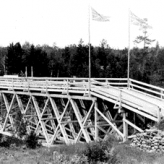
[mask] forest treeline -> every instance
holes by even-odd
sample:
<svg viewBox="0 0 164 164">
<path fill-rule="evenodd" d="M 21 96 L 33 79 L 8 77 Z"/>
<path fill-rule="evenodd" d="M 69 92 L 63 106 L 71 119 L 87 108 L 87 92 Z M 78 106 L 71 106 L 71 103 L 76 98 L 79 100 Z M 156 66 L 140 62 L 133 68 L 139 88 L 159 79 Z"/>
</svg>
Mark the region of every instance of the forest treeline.
<svg viewBox="0 0 164 164">
<path fill-rule="evenodd" d="M 33 67 L 33 76 L 38 77 L 74 77 L 72 76 L 81 77 L 88 77 L 88 68 L 89 58 L 88 60 L 89 49 L 88 45 L 85 45 L 81 39 L 77 45 L 70 45 L 63 48 L 59 48 L 56 46 L 51 46 L 45 45 L 39 46 L 35 46 L 27 42 L 25 42 L 22 46 L 19 42 L 15 44 L 11 43 L 8 47 L 0 47 L 0 75 L 9 74 L 20 74 L 21 72 L 25 73 L 25 67 L 27 67 L 27 72 L 28 76 L 31 76 L 31 67 Z M 130 55 L 130 78 L 157 85 L 162 85 L 162 81 L 164 80 L 164 49 L 157 44 L 156 47 L 139 49 L 140 48 L 132 48 Z M 123 78 L 127 78 L 127 73 L 128 49 L 126 48 L 121 50 L 112 48 L 107 44 L 105 40 L 103 40 L 98 47 L 93 47 L 91 44 L 91 77 Z"/>
</svg>

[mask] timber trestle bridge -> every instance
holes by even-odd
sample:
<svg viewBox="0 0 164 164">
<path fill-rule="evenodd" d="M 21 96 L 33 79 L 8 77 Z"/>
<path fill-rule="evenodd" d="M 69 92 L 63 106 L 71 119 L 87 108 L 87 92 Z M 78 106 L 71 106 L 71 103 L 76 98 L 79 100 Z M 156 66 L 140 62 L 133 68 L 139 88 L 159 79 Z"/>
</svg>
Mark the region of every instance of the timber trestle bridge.
<svg viewBox="0 0 164 164">
<path fill-rule="evenodd" d="M 116 135 L 119 138 L 124 141 L 128 138 L 131 138 L 137 132 L 141 132 L 150 124 L 158 122 L 164 117 L 164 89 L 151 85 L 131 79 L 123 78 L 91 78 L 90 80 L 87 78 L 45 78 L 23 77 L 19 77 L 15 78 L 11 77 L 0 77 L 0 133 L 9 135 L 13 133 L 16 119 L 16 113 L 21 112 L 24 121 L 27 122 L 27 129 L 30 131 L 35 131 L 36 133 L 46 144 L 51 145 L 58 142 L 62 142 L 67 144 L 81 142 L 89 142 L 95 140 L 103 140 L 110 134 Z"/>
</svg>

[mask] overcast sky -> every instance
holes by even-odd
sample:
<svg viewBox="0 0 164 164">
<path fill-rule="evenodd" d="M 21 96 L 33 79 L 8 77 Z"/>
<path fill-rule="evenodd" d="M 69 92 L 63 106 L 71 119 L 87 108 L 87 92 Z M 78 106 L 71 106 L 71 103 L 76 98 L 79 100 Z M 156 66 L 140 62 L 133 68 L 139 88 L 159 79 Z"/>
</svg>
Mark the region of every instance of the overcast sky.
<svg viewBox="0 0 164 164">
<path fill-rule="evenodd" d="M 90 21 L 90 32 L 91 43 L 98 46 L 103 38 L 107 41 L 110 47 L 115 48 L 123 48 L 128 46 L 128 8 L 136 15 L 141 18 L 147 18 L 149 24 L 154 28 L 149 31 L 150 39 L 156 39 L 159 43 L 160 46 L 164 46 L 164 22 L 163 24 L 164 16 L 164 9 L 163 11 L 164 1 L 162 0 L 89 0 L 21 0 L 0 0 L 0 46 L 7 46 L 11 43 L 21 42 L 19 43 L 23 44 L 26 40 L 32 44 L 36 45 L 41 44 L 39 45 L 47 44 L 51 46 L 55 42 L 58 47 L 63 47 L 67 46 L 71 44 L 78 44 L 81 37 L 85 44 L 88 44 L 88 4 L 93 8 L 99 13 L 106 16 L 110 16 L 110 22 L 102 22 Z M 134 46 L 133 41 L 137 35 L 142 34 L 138 26 L 131 25 L 131 47 Z M 157 44 L 154 42 L 153 46 Z"/>
</svg>

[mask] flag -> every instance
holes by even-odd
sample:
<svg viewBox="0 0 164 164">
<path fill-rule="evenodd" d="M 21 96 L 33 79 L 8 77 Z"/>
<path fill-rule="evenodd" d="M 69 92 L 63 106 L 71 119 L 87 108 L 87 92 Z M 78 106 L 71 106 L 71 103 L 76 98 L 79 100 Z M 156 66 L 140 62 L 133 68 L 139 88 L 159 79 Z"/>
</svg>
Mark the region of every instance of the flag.
<svg viewBox="0 0 164 164">
<path fill-rule="evenodd" d="M 92 20 L 103 22 L 109 21 L 109 16 L 104 16 L 100 14 L 92 8 L 91 7 L 92 11 Z"/>
<path fill-rule="evenodd" d="M 135 24 L 133 25 L 138 25 L 138 26 L 151 29 L 152 27 L 151 26 L 147 24 L 146 19 L 142 19 L 138 17 L 130 11 L 130 17 L 131 23 Z"/>
</svg>

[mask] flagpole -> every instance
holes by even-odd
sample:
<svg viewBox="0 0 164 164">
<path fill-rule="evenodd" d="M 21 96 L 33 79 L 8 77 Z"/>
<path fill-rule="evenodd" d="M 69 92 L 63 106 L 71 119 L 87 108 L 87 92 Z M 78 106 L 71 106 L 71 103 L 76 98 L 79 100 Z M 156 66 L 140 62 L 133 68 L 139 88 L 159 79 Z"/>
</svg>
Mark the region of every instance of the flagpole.
<svg viewBox="0 0 164 164">
<path fill-rule="evenodd" d="M 90 3 L 88 6 L 88 29 L 89 43 L 89 67 L 88 65 L 89 69 L 89 78 L 88 82 L 89 86 L 89 96 L 92 96 L 90 95 L 91 89 L 91 51 L 90 36 L 90 32 L 91 34 L 90 29 L 90 23 L 91 25 L 90 16 L 91 8 L 90 7 Z M 101 15 L 94 10 L 92 8 L 92 20 L 101 21 L 105 22 L 103 21 L 109 21 L 109 18 Z M 93 13 L 94 11 L 94 15 Z"/>
<path fill-rule="evenodd" d="M 90 95 L 91 83 L 91 54 L 90 41 L 90 4 L 88 7 L 88 29 L 89 43 L 89 82 L 88 80 L 89 86 L 89 96 L 92 96 Z"/>
<path fill-rule="evenodd" d="M 130 88 L 130 24 L 131 20 L 130 15 L 130 8 L 128 11 L 128 65 L 127 76 L 128 84 L 128 88 Z"/>
</svg>

